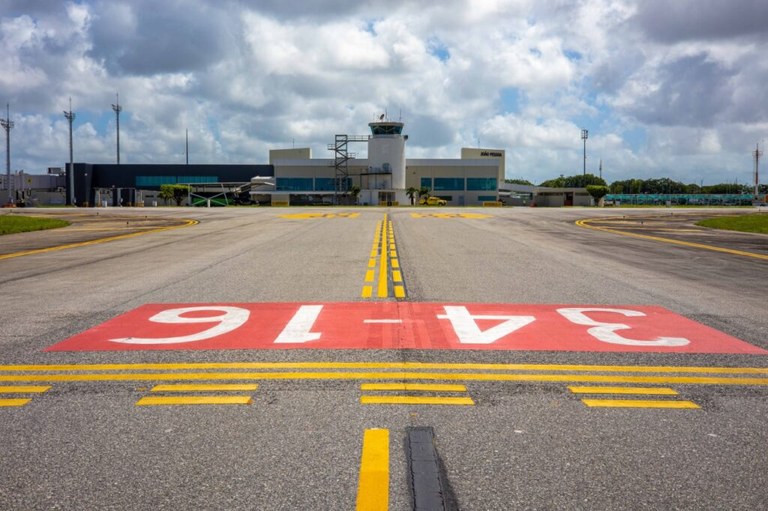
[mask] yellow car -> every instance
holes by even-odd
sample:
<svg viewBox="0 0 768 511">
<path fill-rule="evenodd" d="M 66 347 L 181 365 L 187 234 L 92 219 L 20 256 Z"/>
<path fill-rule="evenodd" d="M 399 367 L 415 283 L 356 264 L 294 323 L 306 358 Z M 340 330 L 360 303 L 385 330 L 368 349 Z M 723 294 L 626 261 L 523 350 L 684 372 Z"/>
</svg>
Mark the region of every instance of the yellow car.
<svg viewBox="0 0 768 511">
<path fill-rule="evenodd" d="M 447 201 L 438 197 L 432 196 L 427 197 L 423 197 L 419 202 L 420 205 L 435 206 L 443 206 L 447 205 Z"/>
</svg>

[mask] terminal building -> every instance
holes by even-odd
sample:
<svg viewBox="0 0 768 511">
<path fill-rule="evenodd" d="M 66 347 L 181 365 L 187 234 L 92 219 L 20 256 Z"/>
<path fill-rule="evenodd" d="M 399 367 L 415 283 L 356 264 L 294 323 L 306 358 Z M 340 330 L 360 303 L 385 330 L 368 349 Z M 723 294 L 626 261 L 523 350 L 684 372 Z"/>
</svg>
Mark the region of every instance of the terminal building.
<svg viewBox="0 0 768 511">
<path fill-rule="evenodd" d="M 430 195 L 438 197 L 455 206 L 474 206 L 499 200 L 499 187 L 505 176 L 505 152 L 501 149 L 463 148 L 458 159 L 412 159 L 405 156 L 408 136 L 403 133 L 404 123 L 391 121 L 382 116 L 377 121 L 369 123 L 370 134 L 364 135 L 337 135 L 328 147 L 331 158 L 312 158 L 310 148 L 275 149 L 269 152 L 269 163 L 233 165 L 202 164 L 108 164 L 74 163 L 72 175 L 68 164 L 62 185 L 66 188 L 66 203 L 87 206 L 153 205 L 157 203 L 160 186 L 164 184 L 183 184 L 191 186 L 187 205 L 213 205 L 249 202 L 278 205 L 354 204 L 365 205 L 406 205 L 419 198 L 418 191 L 426 188 Z M 358 158 L 356 151 L 366 148 L 366 158 Z"/>
<path fill-rule="evenodd" d="M 321 203 L 334 204 L 351 202 L 363 205 L 403 205 L 411 203 L 411 196 L 418 201 L 418 191 L 426 187 L 430 194 L 446 201 L 448 205 L 460 206 L 481 205 L 486 202 L 494 202 L 499 200 L 499 185 L 504 179 L 504 150 L 464 148 L 459 159 L 411 159 L 406 157 L 407 135 L 403 134 L 404 123 L 384 120 L 369 123 L 370 134 L 362 136 L 336 135 L 334 143 L 327 146 L 335 157 L 323 159 L 313 159 L 309 148 L 270 150 L 270 160 L 274 173 L 274 182 L 271 188 L 263 180 L 250 191 L 257 201 L 268 200 L 273 204 L 290 204 Z M 367 144 L 367 158 L 357 158 L 354 150 L 358 144 Z"/>
<path fill-rule="evenodd" d="M 269 163 L 259 164 L 108 164 L 74 163 L 72 167 L 50 168 L 48 176 L 38 176 L 36 181 L 26 174 L 15 176 L 1 187 L 8 191 L 9 201 L 22 205 L 53 205 L 74 204 L 80 206 L 155 206 L 163 202 L 159 195 L 160 187 L 167 184 L 186 184 L 190 190 L 182 205 L 203 206 L 238 204 L 255 204 L 281 206 L 296 205 L 408 205 L 418 201 L 424 191 L 451 206 L 499 205 L 553 207 L 594 205 L 586 189 L 561 189 L 505 184 L 505 153 L 504 149 L 462 148 L 460 157 L 455 159 L 422 159 L 406 158 L 408 135 L 403 133 L 404 123 L 387 119 L 383 115 L 368 125 L 370 132 L 365 135 L 336 135 L 327 148 L 333 157 L 312 159 L 311 148 L 276 149 L 269 151 Z M 357 151 L 365 148 L 366 158 L 357 158 Z"/>
</svg>

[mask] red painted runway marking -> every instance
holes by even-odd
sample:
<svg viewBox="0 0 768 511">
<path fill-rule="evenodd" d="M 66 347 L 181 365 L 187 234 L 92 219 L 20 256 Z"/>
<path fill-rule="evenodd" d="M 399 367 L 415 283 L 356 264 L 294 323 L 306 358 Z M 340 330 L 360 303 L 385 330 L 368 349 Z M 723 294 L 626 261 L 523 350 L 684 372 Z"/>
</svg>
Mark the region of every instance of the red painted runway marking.
<svg viewBox="0 0 768 511">
<path fill-rule="evenodd" d="M 227 303 L 205 304 L 147 304 L 49 347 L 46 351 L 193 350 L 249 349 L 376 349 L 511 350 L 602 352 L 738 353 L 743 354 L 768 354 L 765 350 L 662 308 L 654 306 L 527 305 L 523 304 L 457 304 L 404 302 L 348 303 Z"/>
</svg>

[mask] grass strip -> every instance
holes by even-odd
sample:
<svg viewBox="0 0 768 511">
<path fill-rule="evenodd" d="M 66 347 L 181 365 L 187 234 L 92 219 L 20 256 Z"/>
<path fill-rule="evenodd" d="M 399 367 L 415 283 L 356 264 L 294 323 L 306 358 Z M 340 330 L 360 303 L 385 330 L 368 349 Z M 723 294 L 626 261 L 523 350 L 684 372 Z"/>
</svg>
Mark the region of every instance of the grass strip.
<svg viewBox="0 0 768 511">
<path fill-rule="evenodd" d="M 697 225 L 704 227 L 726 230 L 731 230 L 736 231 L 768 234 L 768 214 L 757 213 L 748 215 L 730 216 L 719 217 L 707 219 L 697 222 Z"/>
<path fill-rule="evenodd" d="M 0 235 L 19 233 L 65 227 L 71 224 L 66 221 L 58 219 L 30 217 L 6 214 L 7 215 L 0 215 Z"/>
</svg>

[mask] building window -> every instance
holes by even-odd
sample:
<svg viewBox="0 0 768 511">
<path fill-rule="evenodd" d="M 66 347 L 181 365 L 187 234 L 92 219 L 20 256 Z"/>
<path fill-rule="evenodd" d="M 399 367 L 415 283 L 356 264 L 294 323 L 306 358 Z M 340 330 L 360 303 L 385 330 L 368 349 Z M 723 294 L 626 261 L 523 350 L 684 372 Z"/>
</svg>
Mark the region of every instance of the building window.
<svg viewBox="0 0 768 511">
<path fill-rule="evenodd" d="M 177 180 L 176 176 L 136 176 L 135 181 L 136 187 L 158 187 L 162 185 L 169 184 L 176 184 Z"/>
<path fill-rule="evenodd" d="M 497 178 L 467 178 L 467 191 L 489 191 L 497 189 Z"/>
<path fill-rule="evenodd" d="M 286 177 L 280 178 L 279 176 L 276 180 L 276 191 L 293 191 L 308 192 L 313 191 L 313 178 L 290 178 Z"/>
<path fill-rule="evenodd" d="M 421 177 L 420 183 L 420 187 L 424 188 L 425 187 L 431 190 L 432 188 L 432 178 L 430 177 Z"/>
<path fill-rule="evenodd" d="M 335 191 L 335 186 L 336 178 L 315 178 L 314 191 Z M 349 190 L 352 186 L 352 178 L 347 177 L 345 178 L 339 178 L 340 182 L 340 191 Z"/>
<path fill-rule="evenodd" d="M 434 191 L 453 190 L 464 190 L 464 178 L 434 178 Z"/>
<path fill-rule="evenodd" d="M 177 182 L 180 183 L 194 184 L 197 183 L 218 183 L 219 181 L 218 176 L 177 176 Z"/>
</svg>

